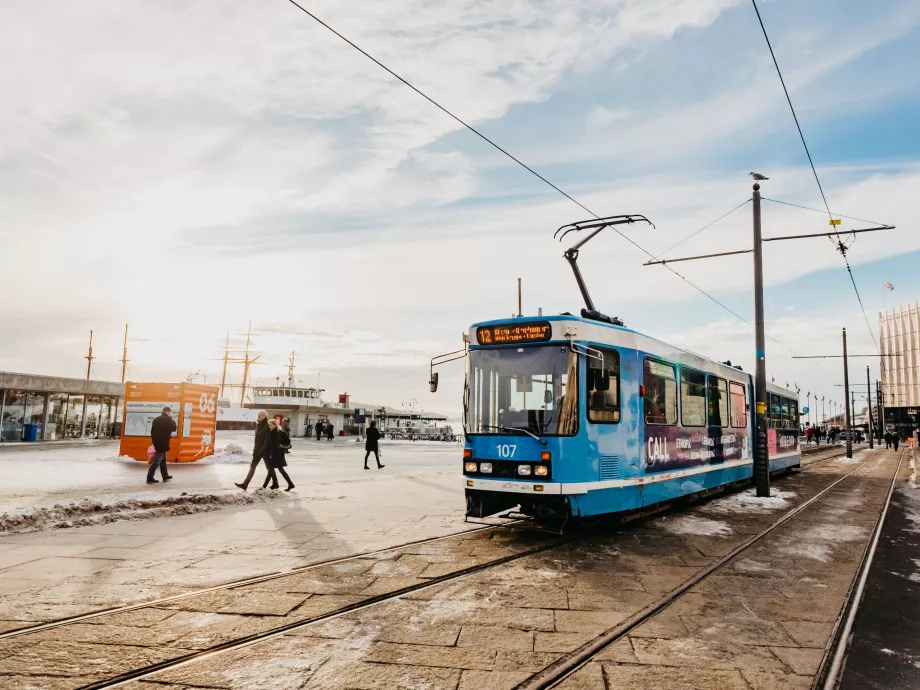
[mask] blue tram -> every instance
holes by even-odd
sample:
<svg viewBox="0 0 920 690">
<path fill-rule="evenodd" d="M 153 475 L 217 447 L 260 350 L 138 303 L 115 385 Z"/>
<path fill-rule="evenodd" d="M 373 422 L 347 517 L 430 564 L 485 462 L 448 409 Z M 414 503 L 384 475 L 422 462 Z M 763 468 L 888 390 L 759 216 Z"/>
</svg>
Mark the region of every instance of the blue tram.
<svg viewBox="0 0 920 690">
<path fill-rule="evenodd" d="M 565 519 L 631 511 L 752 478 L 754 384 L 752 376 L 729 363 L 720 363 L 658 341 L 613 322 L 568 315 L 547 317 L 521 317 L 477 323 L 469 331 L 464 406 L 465 443 L 463 466 L 468 516 L 481 517 L 520 506 L 522 512 L 542 519 Z M 771 473 L 800 466 L 797 394 L 769 383 L 768 440 Z"/>
</svg>

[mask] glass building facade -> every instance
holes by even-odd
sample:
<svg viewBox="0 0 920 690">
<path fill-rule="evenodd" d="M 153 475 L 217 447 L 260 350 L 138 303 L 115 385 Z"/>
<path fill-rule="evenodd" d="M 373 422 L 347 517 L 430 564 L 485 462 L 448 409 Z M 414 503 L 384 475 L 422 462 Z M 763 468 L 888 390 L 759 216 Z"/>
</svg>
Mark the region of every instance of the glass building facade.
<svg viewBox="0 0 920 690">
<path fill-rule="evenodd" d="M 79 438 L 106 439 L 119 436 L 124 400 L 124 384 L 0 372 L 0 443 L 31 441 L 48 441 Z"/>
</svg>

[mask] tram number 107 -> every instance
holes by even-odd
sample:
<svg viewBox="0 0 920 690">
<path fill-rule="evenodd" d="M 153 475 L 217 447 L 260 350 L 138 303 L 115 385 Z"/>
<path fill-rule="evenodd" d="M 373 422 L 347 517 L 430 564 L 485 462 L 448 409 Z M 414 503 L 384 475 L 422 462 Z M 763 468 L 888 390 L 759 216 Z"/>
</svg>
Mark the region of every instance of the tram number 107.
<svg viewBox="0 0 920 690">
<path fill-rule="evenodd" d="M 514 458 L 516 450 L 516 445 L 512 444 L 498 444 L 497 447 L 497 453 L 500 458 Z"/>
</svg>

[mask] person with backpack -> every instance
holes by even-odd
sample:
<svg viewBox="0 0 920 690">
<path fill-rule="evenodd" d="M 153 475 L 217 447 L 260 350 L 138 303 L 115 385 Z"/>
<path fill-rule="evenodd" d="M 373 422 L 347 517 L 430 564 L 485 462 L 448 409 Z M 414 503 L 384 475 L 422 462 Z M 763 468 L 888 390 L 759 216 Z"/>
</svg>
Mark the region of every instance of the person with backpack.
<svg viewBox="0 0 920 690">
<path fill-rule="evenodd" d="M 382 469 L 386 466 L 380 463 L 379 444 L 380 433 L 376 426 L 376 421 L 371 421 L 367 430 L 365 446 L 366 453 L 364 461 L 364 469 L 369 470 L 367 463 L 371 451 L 375 454 L 378 469 Z"/>
<path fill-rule="evenodd" d="M 270 437 L 270 454 L 266 462 L 268 473 L 262 488 L 266 488 L 271 480 L 271 490 L 280 489 L 275 471 L 279 472 L 288 484 L 285 491 L 290 491 L 296 487 L 285 470 L 287 464 L 285 456 L 289 452 L 291 445 L 290 437 L 276 420 L 269 420 Z"/>
</svg>

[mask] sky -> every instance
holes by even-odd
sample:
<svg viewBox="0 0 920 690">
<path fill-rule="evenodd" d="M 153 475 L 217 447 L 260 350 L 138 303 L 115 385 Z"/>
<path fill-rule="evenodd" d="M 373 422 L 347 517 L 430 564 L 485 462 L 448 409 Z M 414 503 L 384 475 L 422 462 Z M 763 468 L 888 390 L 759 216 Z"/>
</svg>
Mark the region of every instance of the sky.
<svg viewBox="0 0 920 690">
<path fill-rule="evenodd" d="M 316 15 L 573 197 L 584 209 L 532 175 L 285 1 L 41 2 L 11 0 L 0 7 L 0 273 L 2 277 L 0 370 L 82 377 L 90 329 L 94 330 L 94 378 L 118 381 L 124 324 L 129 324 L 129 379 L 219 381 L 225 335 L 237 346 L 251 321 L 258 383 L 285 377 L 288 352 L 297 351 L 295 380 L 371 403 L 459 413 L 463 371 L 458 363 L 444 365 L 438 394 L 427 392 L 429 358 L 459 348 L 469 324 L 515 313 L 517 278 L 522 278 L 524 314 L 577 312 L 583 304 L 553 231 L 591 215 L 642 213 L 655 223 L 622 230 L 641 250 L 608 229 L 583 250 L 580 262 L 598 309 L 623 318 L 629 327 L 705 355 L 753 369 L 752 280 L 750 255 L 674 264 L 677 274 L 641 265 L 751 197 L 750 170 L 764 173 L 764 197 L 821 210 L 822 201 L 750 2 L 739 0 L 426 1 L 404 0 L 304 3 Z M 875 353 L 879 310 L 919 299 L 920 236 L 911 223 L 920 213 L 920 137 L 915 126 L 920 98 L 920 4 L 906 0 L 763 0 L 759 5 L 830 205 L 845 230 L 886 222 L 896 230 L 858 235 L 847 254 L 862 301 L 861 309 L 843 259 L 828 238 L 764 244 L 768 376 L 802 390 L 842 401 L 840 360 L 795 360 L 794 355 L 839 354 L 841 328 L 847 328 L 851 352 Z M 670 258 L 751 247 L 750 203 L 665 254 Z M 764 237 L 825 231 L 827 214 L 763 201 Z M 857 361 L 877 378 L 877 359 Z M 231 364 L 229 381 L 240 383 L 242 367 Z"/>
</svg>

